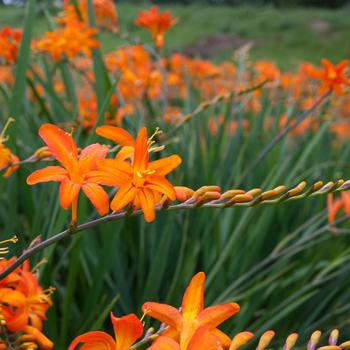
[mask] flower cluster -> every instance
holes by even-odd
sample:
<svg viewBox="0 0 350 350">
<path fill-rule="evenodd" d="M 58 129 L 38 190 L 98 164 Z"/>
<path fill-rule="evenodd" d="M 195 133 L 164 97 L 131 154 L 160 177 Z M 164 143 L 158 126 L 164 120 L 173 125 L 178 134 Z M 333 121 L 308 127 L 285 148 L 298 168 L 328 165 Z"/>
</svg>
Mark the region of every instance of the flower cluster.
<svg viewBox="0 0 350 350">
<path fill-rule="evenodd" d="M 14 29 L 7 26 L 2 28 L 0 32 L 0 62 L 7 64 L 12 64 L 16 62 L 18 54 L 19 48 L 20 43 L 22 35 L 22 29 Z"/>
<path fill-rule="evenodd" d="M 77 13 L 73 5 L 72 5 L 67 8 L 65 16 L 58 21 L 62 26 L 52 31 L 46 33 L 43 38 L 40 39 L 35 43 L 34 48 L 40 52 L 48 54 L 52 59 L 56 61 L 64 59 L 72 59 L 76 57 L 80 54 L 90 57 L 92 53 L 92 50 L 98 48 L 100 45 L 95 36 L 97 32 L 97 29 L 91 28 L 83 21 L 81 19 Z"/>
<path fill-rule="evenodd" d="M 22 349 L 35 349 L 39 347 L 43 350 L 49 350 L 53 348 L 53 344 L 42 332 L 43 322 L 46 318 L 46 313 L 52 302 L 50 296 L 53 292 L 52 288 L 44 290 L 40 287 L 36 273 L 31 271 L 27 260 L 22 266 L 0 281 L 0 349 L 16 348 L 17 345 Z M 9 260 L 4 259 L 0 261 L 0 271 L 2 271 L 16 259 L 12 258 Z"/>
<path fill-rule="evenodd" d="M 100 126 L 96 131 L 99 135 L 112 140 L 122 147 L 113 159 L 105 159 L 108 152 L 108 147 L 96 143 L 86 147 L 80 151 L 74 141 L 72 136 L 56 126 L 51 124 L 44 124 L 39 131 L 39 135 L 43 139 L 54 158 L 59 162 L 62 166 L 50 166 L 36 171 L 28 177 L 27 184 L 32 185 L 42 182 L 53 181 L 60 182 L 60 206 L 65 209 L 72 208 L 72 223 L 76 224 L 77 220 L 78 198 L 81 189 L 89 199 L 100 215 L 106 214 L 109 210 L 109 200 L 108 195 L 101 185 L 119 188 L 111 203 L 111 210 L 118 211 L 130 204 L 135 209 L 141 208 L 144 214 L 145 220 L 149 222 L 155 220 L 155 206 L 165 200 L 174 200 L 176 197 L 174 188 L 165 177 L 181 163 L 181 159 L 176 155 L 154 161 L 149 163 L 149 153 L 158 149 L 152 147 L 154 140 L 147 138 L 146 128 L 142 128 L 138 133 L 136 140 L 124 129 L 111 126 Z"/>
</svg>

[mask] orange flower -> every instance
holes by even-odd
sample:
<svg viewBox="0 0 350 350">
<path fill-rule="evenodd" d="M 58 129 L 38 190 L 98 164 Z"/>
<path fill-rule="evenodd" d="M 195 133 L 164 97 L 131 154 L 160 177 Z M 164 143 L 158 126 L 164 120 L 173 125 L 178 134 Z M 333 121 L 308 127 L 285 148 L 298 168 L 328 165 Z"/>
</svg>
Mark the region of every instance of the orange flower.
<svg viewBox="0 0 350 350">
<path fill-rule="evenodd" d="M 10 63 L 11 64 L 16 62 L 22 35 L 22 29 L 13 29 L 6 26 L 0 32 L 0 60 L 2 60 L 6 63 Z"/>
<path fill-rule="evenodd" d="M 135 19 L 134 23 L 139 26 L 147 29 L 150 33 L 155 43 L 156 48 L 159 49 L 163 47 L 164 43 L 164 35 L 166 31 L 177 23 L 177 19 L 172 17 L 172 14 L 168 11 L 160 13 L 157 6 L 153 6 L 150 10 L 146 11 L 141 11 L 137 19 Z"/>
<path fill-rule="evenodd" d="M 42 325 L 42 321 L 46 319 L 46 314 L 47 310 L 52 304 L 50 295 L 54 289 L 43 290 L 39 284 L 36 275 L 30 271 L 29 264 L 27 260 L 22 266 L 17 268 L 5 278 L 0 281 L 0 319 L 1 323 L 0 332 L 0 339 L 3 338 L 3 332 L 8 334 L 8 344 L 14 348 L 21 347 L 26 347 L 35 349 L 39 346 L 43 350 L 48 350 L 53 348 L 53 343 L 41 333 Z M 2 271 L 14 262 L 16 258 L 15 257 L 9 260 L 5 260 L 0 261 L 0 271 Z M 8 347 L 2 347 L 3 343 L 0 341 L 0 349 L 8 349 Z"/>
<path fill-rule="evenodd" d="M 7 288 L 0 289 L 0 300 L 7 305 L 2 307 L 2 311 L 5 318 L 8 329 L 13 332 L 17 332 L 23 330 L 29 323 L 38 330 L 42 330 L 42 321 L 46 319 L 45 315 L 48 309 L 52 304 L 50 297 L 50 295 L 53 291 L 51 287 L 47 290 L 43 290 L 40 286 L 36 277 L 29 269 L 29 264 L 26 260 L 20 272 L 20 278 L 15 289 Z"/>
<path fill-rule="evenodd" d="M 337 214 L 341 209 L 343 209 L 346 215 L 350 215 L 350 193 L 348 192 L 342 192 L 340 198 L 334 199 L 332 193 L 328 194 L 327 200 L 328 210 L 328 220 L 331 225 L 333 225 Z"/>
<path fill-rule="evenodd" d="M 108 196 L 104 189 L 95 182 L 89 178 L 89 173 L 97 169 L 97 161 L 105 158 L 108 151 L 108 148 L 99 144 L 93 144 L 88 146 L 81 151 L 80 155 L 78 155 L 78 149 L 71 135 L 66 133 L 55 125 L 49 124 L 44 124 L 39 131 L 40 137 L 44 140 L 53 156 L 60 162 L 63 167 L 59 166 L 50 166 L 36 171 L 27 178 L 27 184 L 32 185 L 42 182 L 55 181 L 60 182 L 60 204 L 62 208 L 67 209 L 72 205 L 72 223 L 76 223 L 77 219 L 77 212 L 78 198 L 81 188 L 101 216 L 107 213 L 109 204 Z"/>
<path fill-rule="evenodd" d="M 112 31 L 113 33 L 117 33 L 119 30 L 117 24 L 118 17 L 116 7 L 112 0 L 93 0 L 92 2 L 94 9 L 96 20 L 96 24 L 104 29 Z M 87 0 L 79 0 L 79 8 L 81 12 L 85 22 L 88 23 L 88 11 Z"/>
<path fill-rule="evenodd" d="M 208 325 L 199 328 L 195 333 L 191 339 L 187 347 L 182 349 L 179 344 L 174 340 L 168 337 L 164 336 L 160 336 L 153 344 L 148 350 L 183 350 L 181 349 L 188 350 L 222 350 L 223 348 L 218 337 L 211 333 Z"/>
<path fill-rule="evenodd" d="M 121 160 L 117 158 L 104 160 L 99 162 L 100 171 L 96 171 L 92 177 L 95 181 L 108 186 L 116 186 L 120 188 L 111 202 L 111 209 L 116 212 L 131 203 L 136 208 L 141 208 L 144 214 L 144 218 L 148 222 L 155 220 L 155 207 L 161 200 L 162 194 L 171 200 L 175 200 L 176 196 L 174 188 L 170 182 L 164 177 L 168 174 L 181 163 L 181 157 L 174 155 L 151 162 L 149 162 L 149 146 L 152 142 L 148 142 L 146 128 L 141 128 L 135 142 L 131 135 L 123 129 L 110 126 L 105 126 L 98 129 L 97 133 L 101 135 L 101 129 L 105 137 L 110 131 L 110 137 L 123 146 L 129 147 L 128 150 L 134 147 L 134 154 L 127 153 L 127 156 L 132 156 L 132 163 Z"/>
<path fill-rule="evenodd" d="M 69 16 L 61 21 L 64 26 L 53 31 L 46 33 L 43 38 L 36 42 L 34 46 L 38 51 L 49 54 L 53 60 L 57 61 L 65 58 L 72 59 L 81 54 L 91 57 L 92 50 L 98 48 L 100 45 L 95 36 L 97 32 L 97 28 L 90 28 L 83 22 L 79 21 L 77 16 Z"/>
<path fill-rule="evenodd" d="M 88 332 L 75 338 L 71 344 L 68 350 L 74 350 L 80 343 L 84 344 L 79 348 L 82 350 L 90 350 L 94 349 L 103 350 L 128 350 L 135 341 L 143 335 L 143 326 L 141 322 L 134 313 L 118 318 L 111 314 L 111 319 L 113 326 L 115 335 L 115 339 L 105 332 L 97 331 Z"/>
<path fill-rule="evenodd" d="M 8 178 L 18 167 L 18 165 L 14 165 L 12 167 L 11 164 L 19 162 L 19 158 L 10 151 L 4 144 L 8 139 L 9 138 L 5 136 L 6 131 L 8 127 L 14 120 L 11 118 L 9 118 L 4 127 L 0 135 L 0 171 L 6 168 L 7 169 L 3 175 L 4 178 Z"/>
<path fill-rule="evenodd" d="M 182 303 L 181 312 L 169 305 L 152 302 L 145 303 L 142 308 L 144 313 L 168 325 L 169 329 L 162 335 L 172 338 L 178 342 L 180 346 L 178 349 L 185 350 L 189 350 L 193 338 L 196 338 L 195 335 L 201 328 L 207 326 L 210 333 L 205 336 L 208 337 L 210 335 L 217 336 L 223 347 L 228 347 L 231 342 L 230 338 L 225 334 L 216 328 L 220 324 L 238 312 L 240 308 L 238 304 L 234 303 L 228 303 L 204 308 L 204 290 L 205 274 L 202 271 L 193 277 L 184 295 Z M 217 349 L 217 347 L 212 347 L 212 349 Z M 197 347 L 194 349 L 203 349 Z"/>
<path fill-rule="evenodd" d="M 319 94 L 323 94 L 329 90 L 333 90 L 337 95 L 342 95 L 344 92 L 344 85 L 350 86 L 350 79 L 346 76 L 346 72 L 349 62 L 350 61 L 344 60 L 337 64 L 338 65 L 333 65 L 330 61 L 326 59 L 322 59 L 321 64 L 322 62 L 323 67 L 322 69 L 318 68 L 309 68 L 308 73 L 309 76 L 317 80 L 320 80 L 322 84 L 319 91 Z"/>
</svg>

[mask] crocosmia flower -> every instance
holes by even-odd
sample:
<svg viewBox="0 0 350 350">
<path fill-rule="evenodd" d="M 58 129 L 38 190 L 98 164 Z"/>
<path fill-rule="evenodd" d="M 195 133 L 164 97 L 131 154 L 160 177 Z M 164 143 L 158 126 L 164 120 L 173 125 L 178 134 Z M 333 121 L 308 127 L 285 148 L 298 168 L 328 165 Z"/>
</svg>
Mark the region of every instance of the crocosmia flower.
<svg viewBox="0 0 350 350">
<path fill-rule="evenodd" d="M 308 75 L 313 78 L 321 81 L 321 85 L 319 93 L 322 94 L 328 90 L 332 90 L 338 95 L 344 94 L 344 89 L 346 86 L 350 86 L 350 80 L 346 74 L 347 69 L 349 64 L 349 60 L 343 60 L 336 65 L 332 64 L 329 60 L 325 59 L 321 61 L 323 68 L 309 68 Z"/>
<path fill-rule="evenodd" d="M 89 199 L 100 215 L 106 214 L 109 209 L 109 202 L 108 195 L 100 185 L 90 178 L 90 173 L 97 169 L 97 162 L 105 158 L 108 152 L 108 148 L 99 144 L 93 144 L 86 147 L 80 152 L 71 135 L 54 125 L 50 124 L 45 124 L 39 129 L 39 134 L 46 144 L 53 156 L 62 166 L 49 166 L 34 172 L 27 179 L 28 185 L 33 185 L 42 182 L 55 181 L 60 183 L 60 203 L 62 208 L 67 209 L 72 206 L 72 222 L 76 224 L 77 218 L 78 197 L 81 189 Z"/>
<path fill-rule="evenodd" d="M 119 128 L 111 129 L 116 131 L 114 140 L 120 140 L 120 143 L 126 147 L 133 147 L 134 151 L 132 157 L 132 163 L 118 159 L 107 159 L 99 162 L 99 170 L 91 174 L 93 180 L 107 186 L 117 186 L 118 190 L 111 203 L 111 210 L 118 211 L 130 204 L 135 208 L 141 208 L 144 214 L 144 218 L 148 222 L 155 220 L 155 208 L 164 195 L 171 200 L 176 200 L 176 194 L 173 185 L 164 177 L 181 164 L 181 157 L 174 155 L 154 161 L 149 162 L 149 148 L 150 144 L 147 138 L 146 128 L 141 128 L 135 142 L 131 135 L 124 130 Z M 106 136 L 107 130 L 105 127 L 104 133 Z M 132 154 L 128 153 L 129 157 Z"/>
<path fill-rule="evenodd" d="M 140 11 L 138 18 L 133 22 L 139 26 L 145 28 L 149 31 L 155 43 L 156 48 L 159 49 L 163 47 L 164 43 L 164 38 L 165 32 L 177 23 L 177 19 L 172 17 L 172 14 L 168 11 L 160 13 L 157 6 L 153 6 L 150 10 L 146 11 Z"/>
<path fill-rule="evenodd" d="M 198 343 L 202 336 L 211 339 L 209 349 L 220 349 L 219 344 L 224 347 L 229 347 L 232 341 L 227 335 L 216 328 L 223 322 L 237 313 L 240 309 L 239 305 L 235 303 L 228 303 L 204 308 L 204 290 L 205 274 L 199 271 L 192 279 L 184 295 L 182 303 L 181 311 L 169 305 L 152 302 L 146 302 L 142 308 L 145 314 L 158 320 L 170 326 L 162 335 L 178 341 L 179 347 L 172 346 L 168 349 L 190 350 L 205 349 L 205 347 L 197 347 L 197 341 Z M 162 349 L 160 346 L 154 349 Z"/>
<path fill-rule="evenodd" d="M 143 335 L 143 325 L 136 315 L 132 314 L 127 315 L 120 318 L 116 317 L 111 313 L 111 320 L 114 328 L 115 338 L 104 332 L 96 331 L 89 332 L 79 336 L 73 340 L 68 350 L 73 350 L 77 348 L 80 343 L 81 345 L 80 350 L 128 350 L 135 341 Z"/>
</svg>

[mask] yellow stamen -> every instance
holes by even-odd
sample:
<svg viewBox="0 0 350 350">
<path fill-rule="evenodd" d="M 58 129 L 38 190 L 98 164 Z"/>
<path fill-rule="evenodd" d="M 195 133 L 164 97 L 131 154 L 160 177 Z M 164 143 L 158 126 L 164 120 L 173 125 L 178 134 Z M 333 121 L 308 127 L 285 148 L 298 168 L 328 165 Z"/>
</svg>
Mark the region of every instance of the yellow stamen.
<svg viewBox="0 0 350 350">
<path fill-rule="evenodd" d="M 56 290 L 56 288 L 51 286 L 50 287 L 44 290 L 43 291 L 44 294 L 48 296 L 51 296 Z"/>
<path fill-rule="evenodd" d="M 140 320 L 142 323 L 144 319 L 147 315 L 147 312 L 148 314 L 150 310 L 147 309 L 143 314 Z"/>
<path fill-rule="evenodd" d="M 40 261 L 33 267 L 31 271 L 34 272 L 36 272 L 39 268 L 41 266 L 47 263 L 49 261 L 45 258 Z"/>
<path fill-rule="evenodd" d="M 0 244 L 10 243 L 14 243 L 14 244 L 18 242 L 18 239 L 16 235 L 15 235 L 9 239 L 2 241 L 0 241 Z"/>
<path fill-rule="evenodd" d="M 157 126 L 155 131 L 148 140 L 148 142 L 147 142 L 149 147 L 155 143 L 156 142 L 152 140 L 158 135 L 162 133 L 162 130 L 158 127 Z"/>
<path fill-rule="evenodd" d="M 159 152 L 165 149 L 165 146 L 163 145 L 159 146 L 158 146 L 150 148 L 149 150 L 150 154 L 152 152 L 157 153 L 155 152 Z"/>
<path fill-rule="evenodd" d="M 155 170 L 149 169 L 148 169 L 141 171 L 137 171 L 136 173 L 139 178 L 142 178 L 146 176 L 151 175 L 155 173 Z"/>
<path fill-rule="evenodd" d="M 17 236 L 14 236 L 9 239 L 2 241 L 0 241 L 0 245 L 3 244 L 10 243 L 14 243 L 14 244 L 18 242 L 18 240 Z M 9 253 L 10 252 L 9 247 L 0 247 L 0 255 L 4 255 Z M 4 259 L 0 257 L 0 260 L 2 260 Z"/>
<path fill-rule="evenodd" d="M 13 118 L 9 117 L 0 135 L 0 143 L 4 143 L 4 142 L 8 141 L 9 137 L 6 137 L 5 134 L 10 124 L 15 121 Z"/>
</svg>

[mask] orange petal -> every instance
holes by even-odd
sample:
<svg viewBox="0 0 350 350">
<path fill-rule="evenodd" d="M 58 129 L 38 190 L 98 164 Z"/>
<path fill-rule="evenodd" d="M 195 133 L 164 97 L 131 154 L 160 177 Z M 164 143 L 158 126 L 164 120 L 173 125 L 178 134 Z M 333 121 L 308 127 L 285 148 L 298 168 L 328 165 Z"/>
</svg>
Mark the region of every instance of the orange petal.
<svg viewBox="0 0 350 350">
<path fill-rule="evenodd" d="M 155 197 L 153 194 L 152 190 L 145 188 L 138 190 L 137 195 L 137 197 L 140 202 L 140 203 L 143 213 L 145 221 L 150 222 L 154 221 L 155 219 Z"/>
<path fill-rule="evenodd" d="M 187 348 L 189 350 L 222 350 L 223 348 L 220 343 L 219 339 L 209 331 L 209 327 L 207 325 L 199 328 L 191 339 Z"/>
<path fill-rule="evenodd" d="M 84 148 L 81 153 L 79 157 L 79 168 L 82 174 L 92 170 L 96 168 L 97 164 L 97 161 L 101 160 L 105 158 L 108 152 L 108 147 L 100 145 L 101 144 L 93 144 Z"/>
<path fill-rule="evenodd" d="M 185 292 L 182 303 L 182 313 L 184 320 L 194 320 L 197 316 L 204 308 L 204 285 L 206 277 L 203 272 L 198 272 L 192 279 Z"/>
<path fill-rule="evenodd" d="M 180 347 L 180 346 L 177 342 L 170 338 L 163 336 L 158 337 L 152 345 L 152 346 L 147 349 L 150 350 L 181 350 Z"/>
<path fill-rule="evenodd" d="M 82 188 L 85 194 L 89 199 L 97 211 L 101 216 L 107 214 L 109 210 L 109 200 L 108 195 L 102 187 L 96 184 L 92 183 L 87 183 L 83 184 Z"/>
<path fill-rule="evenodd" d="M 10 177 L 14 171 L 18 169 L 19 166 L 17 165 L 12 165 L 14 166 L 9 166 L 9 168 L 4 172 L 3 177 L 6 178 Z M 18 157 L 13 154 L 11 154 L 11 163 L 18 163 L 20 161 Z"/>
<path fill-rule="evenodd" d="M 120 210 L 133 201 L 136 195 L 137 191 L 137 189 L 129 183 L 124 186 L 120 187 L 118 191 L 113 199 L 111 203 L 111 210 L 116 211 Z"/>
<path fill-rule="evenodd" d="M 156 175 L 163 176 L 167 175 L 168 174 L 173 170 L 180 165 L 182 161 L 180 157 L 177 155 L 173 155 L 168 157 L 157 160 L 149 163 L 149 164 L 148 168 L 156 171 Z"/>
<path fill-rule="evenodd" d="M 27 180 L 27 184 L 29 185 L 33 185 L 41 182 L 58 181 L 62 181 L 66 179 L 67 179 L 68 173 L 65 169 L 59 166 L 49 166 L 42 169 L 40 169 L 34 172 L 30 175 L 28 176 Z"/>
<path fill-rule="evenodd" d="M 61 182 L 60 189 L 60 204 L 63 209 L 68 209 L 73 201 L 77 198 L 80 190 L 80 185 L 75 184 L 71 181 L 70 180 L 66 180 L 66 181 Z"/>
<path fill-rule="evenodd" d="M 149 188 L 149 189 L 158 191 L 161 193 L 165 194 L 169 199 L 174 200 L 176 199 L 176 195 L 175 190 L 171 183 L 163 177 L 159 176 L 154 176 L 152 175 L 147 178 L 147 183 L 144 188 Z"/>
<path fill-rule="evenodd" d="M 44 141 L 47 145 L 55 158 L 63 165 L 67 168 L 69 167 L 72 161 L 77 159 L 78 151 L 77 147 L 71 135 L 70 135 L 58 127 L 52 124 L 43 124 L 39 130 L 39 134 Z"/>
<path fill-rule="evenodd" d="M 118 144 L 122 146 L 134 146 L 135 142 L 133 138 L 130 133 L 123 129 L 118 127 L 105 125 L 96 128 L 96 132 L 98 135 L 111 140 Z"/>
<path fill-rule="evenodd" d="M 200 325 L 208 324 L 213 328 L 215 328 L 223 322 L 237 313 L 240 309 L 239 305 L 235 303 L 227 303 L 225 304 L 217 305 L 209 307 L 200 312 L 197 318 Z"/>
<path fill-rule="evenodd" d="M 126 147 L 122 147 L 120 151 L 116 154 L 115 159 L 121 160 L 123 161 L 127 159 L 133 160 L 134 154 L 134 150 L 136 149 L 132 146 L 124 146 Z"/>
<path fill-rule="evenodd" d="M 17 332 L 23 330 L 26 325 L 27 327 L 29 320 L 29 315 L 27 311 L 22 307 L 21 308 L 17 308 L 15 313 L 11 313 L 10 317 L 6 316 L 5 310 L 2 310 L 4 315 L 5 320 L 7 320 L 7 328 L 12 332 Z"/>
<path fill-rule="evenodd" d="M 124 184 L 130 180 L 130 177 L 127 176 L 123 173 L 124 178 L 122 178 L 116 174 L 102 170 L 95 170 L 87 173 L 84 179 L 88 182 L 96 183 L 102 185 L 115 187 L 120 186 Z"/>
<path fill-rule="evenodd" d="M 229 336 L 217 328 L 215 328 L 211 330 L 211 333 L 216 336 L 219 340 L 221 344 L 224 348 L 228 348 L 230 346 L 231 342 L 231 340 Z"/>
<path fill-rule="evenodd" d="M 79 336 L 73 340 L 73 341 L 70 345 L 68 350 L 74 350 L 81 342 L 84 345 L 79 348 L 82 350 L 116 350 L 116 344 L 112 337 L 108 334 L 104 332 L 98 331 L 92 331 L 94 332 L 89 332 Z"/>
<path fill-rule="evenodd" d="M 117 159 L 107 159 L 99 162 L 98 163 L 98 169 L 102 170 L 107 171 L 114 174 L 119 177 L 120 177 L 124 180 L 133 176 L 133 169 L 130 164 L 124 161 L 121 161 Z"/>
<path fill-rule="evenodd" d="M 343 204 L 345 213 L 348 215 L 350 215 L 350 196 L 349 192 L 343 192 L 341 193 L 341 197 Z"/>
<path fill-rule="evenodd" d="M 164 323 L 180 332 L 182 325 L 182 317 L 178 310 L 170 305 L 153 302 L 145 302 L 142 307 L 142 311 L 147 315 L 158 320 L 159 321 Z"/>
<path fill-rule="evenodd" d="M 143 335 L 143 327 L 142 323 L 135 314 L 131 314 L 118 318 L 111 314 L 111 318 L 113 325 L 116 338 L 116 345 L 117 343 L 116 349 L 121 350 L 125 350 L 129 349 L 132 344 Z"/>
<path fill-rule="evenodd" d="M 0 297 L 1 303 L 5 303 L 15 307 L 20 307 L 25 305 L 26 301 L 26 297 L 22 292 L 14 290 L 10 288 L 1 288 L 0 291 Z"/>
<path fill-rule="evenodd" d="M 134 164 L 134 169 L 143 170 L 147 168 L 148 162 L 148 150 L 147 137 L 147 133 L 146 128 L 141 128 L 139 131 L 135 144 L 134 161 L 133 166 Z"/>
<path fill-rule="evenodd" d="M 54 345 L 52 341 L 49 339 L 36 328 L 28 325 L 24 328 L 25 333 L 31 335 L 35 337 L 36 341 L 42 350 L 50 350 L 52 349 Z"/>
</svg>

